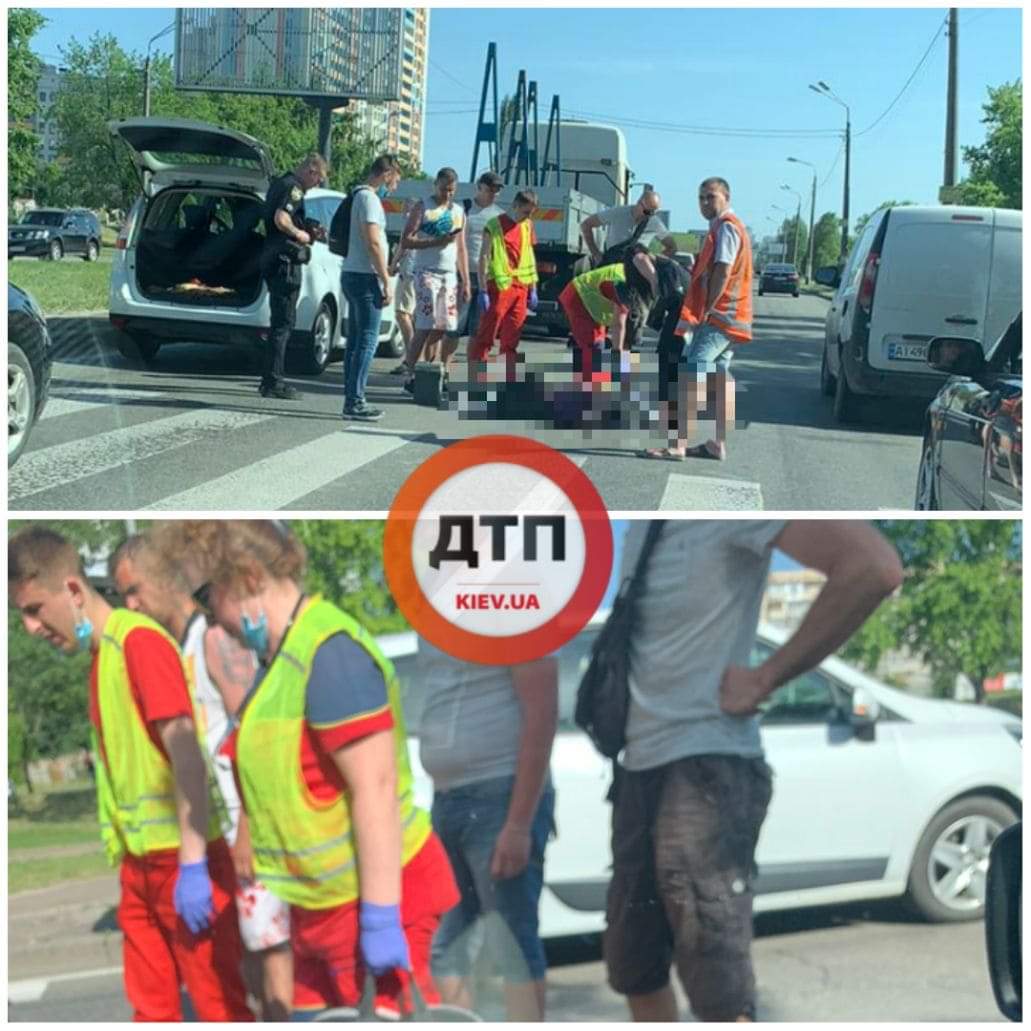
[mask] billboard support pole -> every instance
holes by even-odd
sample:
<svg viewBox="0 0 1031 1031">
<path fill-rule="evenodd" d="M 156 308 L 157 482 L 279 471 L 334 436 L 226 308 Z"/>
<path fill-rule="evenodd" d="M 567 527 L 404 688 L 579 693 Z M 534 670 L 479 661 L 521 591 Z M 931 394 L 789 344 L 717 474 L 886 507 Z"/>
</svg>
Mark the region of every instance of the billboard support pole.
<svg viewBox="0 0 1031 1031">
<path fill-rule="evenodd" d="M 539 165 L 539 127 L 537 82 L 533 80 L 529 82 L 527 103 L 528 117 L 532 115 L 532 127 L 528 124 L 528 131 L 532 131 L 532 145 L 528 147 L 528 176 L 527 183 L 532 186 L 538 183 L 540 174 Z"/>
<path fill-rule="evenodd" d="M 546 186 L 550 171 L 556 172 L 556 185 L 561 186 L 560 100 L 559 95 L 555 94 L 552 99 L 545 141 L 545 145 L 540 174 L 539 185 Z M 555 158 L 554 162 L 551 161 L 552 135 L 554 130 Z"/>
<path fill-rule="evenodd" d="M 498 100 L 496 43 L 490 42 L 488 47 L 472 161 L 470 181 L 474 181 L 477 175 L 480 145 L 486 142 L 490 169 L 498 171 L 498 158 L 500 142 L 498 136 Z M 488 100 L 488 88 L 492 88 L 492 122 L 485 119 Z"/>
<path fill-rule="evenodd" d="M 322 100 L 316 104 L 319 116 L 317 149 L 327 162 L 331 162 L 332 136 L 332 117 L 334 108 L 330 101 Z"/>
</svg>

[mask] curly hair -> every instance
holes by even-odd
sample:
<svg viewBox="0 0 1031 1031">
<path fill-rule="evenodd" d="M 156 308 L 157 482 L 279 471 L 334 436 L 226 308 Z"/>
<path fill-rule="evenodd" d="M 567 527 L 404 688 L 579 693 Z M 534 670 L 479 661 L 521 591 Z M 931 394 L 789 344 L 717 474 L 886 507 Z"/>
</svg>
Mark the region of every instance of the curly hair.
<svg viewBox="0 0 1031 1031">
<path fill-rule="evenodd" d="M 255 575 L 276 579 L 289 579 L 299 584 L 305 573 L 307 556 L 303 545 L 284 522 L 269 520 L 214 520 L 182 520 L 161 524 L 153 532 L 154 545 L 165 559 L 182 566 L 185 557 L 204 580 L 226 585 L 231 589 L 239 587 L 246 576 Z"/>
</svg>

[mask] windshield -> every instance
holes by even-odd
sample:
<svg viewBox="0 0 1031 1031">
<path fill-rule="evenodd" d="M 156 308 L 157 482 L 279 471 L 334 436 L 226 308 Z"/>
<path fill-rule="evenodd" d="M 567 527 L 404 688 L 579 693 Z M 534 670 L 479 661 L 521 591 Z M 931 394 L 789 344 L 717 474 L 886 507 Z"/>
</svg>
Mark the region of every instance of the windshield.
<svg viewBox="0 0 1031 1031">
<path fill-rule="evenodd" d="M 64 219 L 64 212 L 45 212 L 37 211 L 28 213 L 23 219 L 21 224 L 26 225 L 30 225 L 61 226 Z"/>
</svg>

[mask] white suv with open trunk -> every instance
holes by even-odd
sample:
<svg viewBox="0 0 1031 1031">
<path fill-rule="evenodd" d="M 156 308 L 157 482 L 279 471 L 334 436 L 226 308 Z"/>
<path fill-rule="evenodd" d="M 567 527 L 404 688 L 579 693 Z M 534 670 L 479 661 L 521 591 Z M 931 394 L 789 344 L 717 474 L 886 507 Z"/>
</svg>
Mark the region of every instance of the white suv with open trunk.
<svg viewBox="0 0 1031 1031">
<path fill-rule="evenodd" d="M 266 192 L 276 171 L 264 145 L 251 136 L 222 127 L 183 119 L 137 118 L 109 123 L 111 133 L 126 145 L 143 188 L 119 235 L 113 259 L 109 299 L 110 322 L 121 334 L 118 347 L 126 357 L 149 362 L 165 342 L 243 343 L 261 347 L 267 341 L 270 321 L 268 295 L 259 267 L 265 239 L 264 206 Z M 299 353 L 302 371 L 318 376 L 343 346 L 348 311 L 340 289 L 341 258 L 332 254 L 324 242 L 312 245 L 312 260 L 304 269 L 291 352 Z M 344 194 L 319 188 L 306 194 L 306 211 L 327 226 Z M 395 355 L 402 350 L 392 304 L 384 309 L 380 333 L 380 352 Z"/>
</svg>

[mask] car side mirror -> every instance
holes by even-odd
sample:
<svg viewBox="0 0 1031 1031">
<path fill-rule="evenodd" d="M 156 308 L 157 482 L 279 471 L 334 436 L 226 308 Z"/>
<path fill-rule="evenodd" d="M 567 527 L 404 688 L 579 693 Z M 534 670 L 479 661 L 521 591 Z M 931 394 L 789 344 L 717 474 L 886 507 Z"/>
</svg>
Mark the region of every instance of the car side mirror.
<svg viewBox="0 0 1031 1031">
<path fill-rule="evenodd" d="M 975 378 L 984 373 L 986 369 L 986 363 L 981 343 L 976 340 L 968 338 L 938 337 L 930 341 L 926 360 L 928 365 L 936 371 L 948 374 Z"/>
<path fill-rule="evenodd" d="M 850 725 L 856 738 L 863 741 L 874 741 L 876 734 L 876 724 L 880 716 L 880 704 L 866 692 L 862 687 L 855 689 L 852 696 L 852 704 L 849 720 Z"/>
<path fill-rule="evenodd" d="M 1022 1021 L 1022 823 L 1018 822 L 998 835 L 991 847 L 986 885 L 985 928 L 989 970 L 995 999 L 1001 1012 L 1011 1021 Z"/>
<path fill-rule="evenodd" d="M 814 279 L 818 284 L 834 288 L 837 288 L 840 284 L 840 269 L 836 266 L 826 266 L 817 269 L 814 274 Z"/>
</svg>

